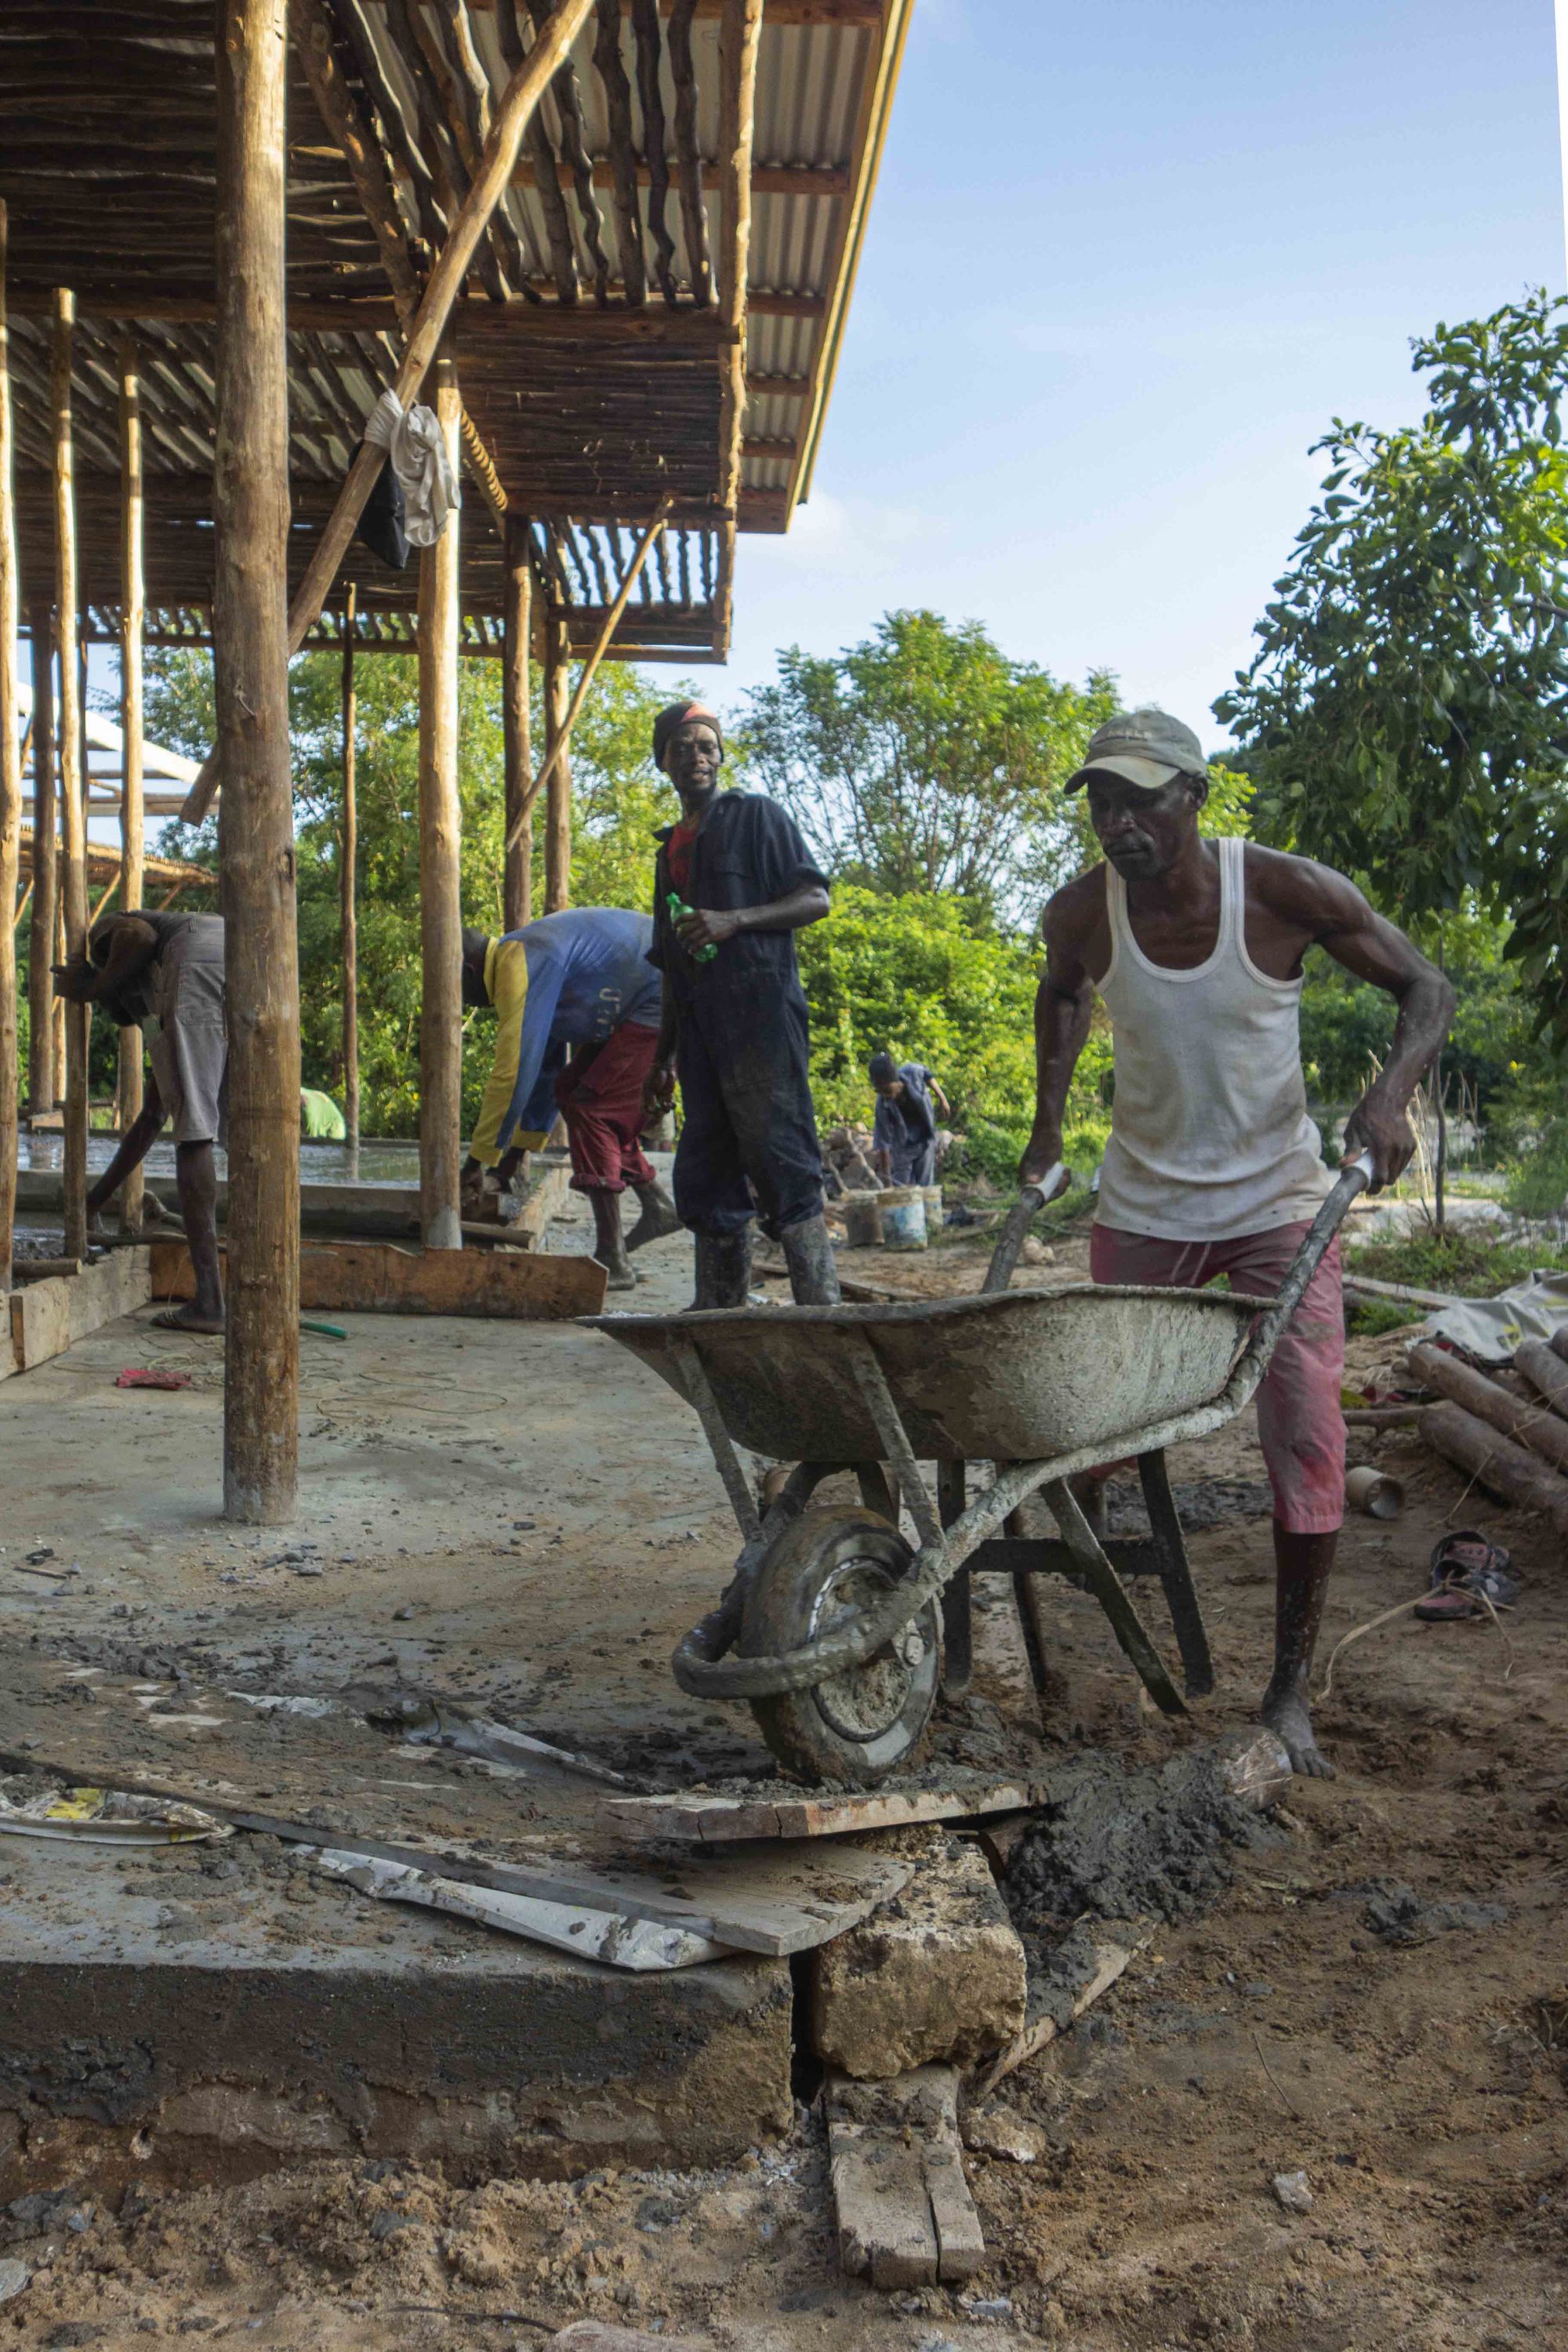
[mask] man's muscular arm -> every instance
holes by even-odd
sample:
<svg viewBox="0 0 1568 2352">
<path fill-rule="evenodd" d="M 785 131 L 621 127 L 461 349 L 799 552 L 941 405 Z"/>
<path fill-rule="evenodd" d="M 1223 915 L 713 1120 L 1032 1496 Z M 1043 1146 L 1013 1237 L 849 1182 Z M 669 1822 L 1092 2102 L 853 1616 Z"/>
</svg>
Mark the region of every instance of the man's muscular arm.
<svg viewBox="0 0 1568 2352">
<path fill-rule="evenodd" d="M 1036 1001 L 1037 1107 L 1030 1138 L 1018 1167 L 1020 1187 L 1037 1183 L 1061 1158 L 1063 1114 L 1072 1076 L 1090 1031 L 1093 984 L 1085 952 L 1100 899 L 1082 887 L 1087 880 L 1102 888 L 1098 869 L 1058 892 L 1047 905 L 1042 926 L 1047 958 Z M 1071 1179 L 1067 1176 L 1054 1190 L 1063 1192 Z"/>
<path fill-rule="evenodd" d="M 1271 912 L 1300 919 L 1315 942 L 1355 978 L 1385 991 L 1399 1006 L 1394 1038 L 1384 1067 L 1346 1121 L 1345 1156 L 1367 1149 L 1374 1162 L 1374 1188 L 1394 1182 L 1414 1156 L 1415 1139 L 1407 1117 L 1409 1100 L 1447 1037 L 1457 999 L 1450 982 L 1400 929 L 1377 913 L 1352 882 L 1334 870 L 1302 858 L 1268 859 L 1261 893 Z"/>
</svg>

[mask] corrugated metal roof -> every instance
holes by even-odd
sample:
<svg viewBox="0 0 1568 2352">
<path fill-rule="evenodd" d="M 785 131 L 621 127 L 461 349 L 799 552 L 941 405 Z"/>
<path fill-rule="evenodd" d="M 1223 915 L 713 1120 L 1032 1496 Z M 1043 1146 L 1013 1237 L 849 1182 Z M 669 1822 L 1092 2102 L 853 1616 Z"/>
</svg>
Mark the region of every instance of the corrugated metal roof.
<svg viewBox="0 0 1568 2352">
<path fill-rule="evenodd" d="M 805 396 L 785 401 L 752 393 L 742 419 L 745 441 L 794 442 L 795 459 L 745 457 L 742 490 L 787 491 L 786 515 L 803 480 L 805 436 L 820 437 L 826 378 L 875 160 L 890 88 L 887 62 L 901 42 L 912 0 L 884 0 L 880 23 L 848 22 L 803 24 L 763 19 L 756 85 L 753 153 L 755 170 L 748 273 L 751 290 L 764 300 L 749 323 L 748 374 L 805 379 Z M 611 117 L 604 80 L 594 60 L 598 31 L 591 21 L 571 52 L 584 142 L 596 181 L 590 200 L 596 221 L 584 220 L 579 190 L 567 181 L 565 210 L 583 299 L 592 299 L 596 278 L 592 230 L 609 267 L 608 297 L 621 299 L 611 173 Z M 710 255 L 721 233 L 719 22 L 704 14 L 690 26 L 699 142 L 704 163 L 703 205 Z M 536 291 L 554 295 L 548 225 L 529 154 L 505 205 Z M 384 6 L 356 0 L 360 22 L 369 27 L 382 68 L 413 120 L 420 102 L 412 61 L 402 53 Z M 467 18 L 495 101 L 506 86 L 508 71 L 494 9 L 473 6 Z M 678 188 L 672 185 L 664 215 L 679 299 L 693 299 L 694 276 Z M 647 163 L 635 31 L 627 16 L 622 22 L 619 57 L 629 85 L 634 140 Z M 837 174 L 840 184 L 796 194 L 768 184 L 768 176 L 790 168 Z M 673 156 L 677 94 L 667 41 L 659 66 L 667 147 Z M 562 117 L 552 93 L 541 112 L 556 157 L 564 155 Z M 437 53 L 446 41 L 443 7 L 423 0 L 423 14 Z M 768 316 L 768 296 L 802 298 L 810 316 Z M 654 260 L 649 194 L 645 184 L 638 197 L 645 247 Z M 775 507 L 762 527 L 780 528 Z"/>
</svg>

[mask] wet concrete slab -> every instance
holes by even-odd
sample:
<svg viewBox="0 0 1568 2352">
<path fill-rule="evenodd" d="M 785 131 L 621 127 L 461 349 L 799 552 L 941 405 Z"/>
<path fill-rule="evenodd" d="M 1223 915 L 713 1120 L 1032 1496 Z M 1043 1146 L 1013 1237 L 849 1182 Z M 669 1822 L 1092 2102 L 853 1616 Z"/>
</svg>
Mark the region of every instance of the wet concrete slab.
<svg viewBox="0 0 1568 2352">
<path fill-rule="evenodd" d="M 328 1880 L 276 1841 L 251 1838 L 134 1854 L 11 1837 L 0 1842 L 0 2199 L 68 2183 L 237 2179 L 319 2154 L 413 2158 L 460 2177 L 568 2177 L 600 2165 L 705 2166 L 731 2160 L 790 2125 L 791 1983 L 788 1961 L 748 1955 L 679 1971 L 635 1976 L 556 1953 L 487 1928 L 371 1900 Z"/>
</svg>

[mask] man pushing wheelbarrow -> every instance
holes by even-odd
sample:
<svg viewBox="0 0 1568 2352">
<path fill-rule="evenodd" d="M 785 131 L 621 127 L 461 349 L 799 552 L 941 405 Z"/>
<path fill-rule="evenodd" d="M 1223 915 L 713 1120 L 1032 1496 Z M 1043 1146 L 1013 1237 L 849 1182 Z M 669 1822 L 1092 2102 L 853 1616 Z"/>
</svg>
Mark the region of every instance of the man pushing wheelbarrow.
<svg viewBox="0 0 1568 2352">
<path fill-rule="evenodd" d="M 1326 1773 L 1306 1706 L 1309 1672 L 1342 1509 L 1344 1436 L 1340 1394 L 1344 1344 L 1336 1231 L 1359 1191 L 1393 1181 L 1413 1154 L 1407 1101 L 1445 1035 L 1453 999 L 1443 977 L 1341 877 L 1308 861 L 1198 835 L 1207 771 L 1195 736 L 1162 712 L 1125 713 L 1097 732 L 1079 774 L 1107 859 L 1052 899 L 1044 918 L 1048 962 L 1037 1002 L 1039 1109 L 1020 1171 L 1023 1185 L 979 1295 L 905 1303 L 717 1309 L 597 1318 L 699 1412 L 744 1541 L 721 1601 L 678 1645 L 671 1670 L 694 1697 L 747 1700 L 777 1761 L 795 1777 L 872 1788 L 915 1759 L 938 1694 L 967 1684 L 971 1575 L 1068 1576 L 1095 1597 L 1151 1698 L 1169 1716 L 1185 1708 L 1127 1580 L 1158 1579 L 1191 1699 L 1213 1691 L 1214 1666 L 1164 1460 L 1169 1447 L 1207 1436 L 1259 1396 L 1259 1430 L 1276 1499 L 1277 1659 L 1261 1712 L 1300 1772 Z M 1088 1284 L 1052 1291 L 1009 1287 L 1030 1218 L 1064 1183 L 1060 1118 L 1098 988 L 1112 1013 L 1117 1085 Z M 1331 1177 L 1307 1110 L 1297 1027 L 1302 960 L 1313 943 L 1397 1001 L 1399 1018 L 1386 1068 L 1348 1122 L 1346 1166 Z M 1147 1538 L 1105 1538 L 1082 1507 L 1113 1467 L 1135 1456 L 1152 1529 Z M 795 1467 L 760 1507 L 739 1448 Z M 1022 1510 L 1037 1495 L 1057 1525 L 1055 1539 L 1026 1532 Z M 862 1503 L 813 1501 L 844 1470 L 855 1475 Z"/>
<path fill-rule="evenodd" d="M 1105 860 L 1055 894 L 1042 918 L 1047 961 L 1037 1001 L 1037 1108 L 1019 1181 L 1035 1185 L 1061 1160 L 1063 1110 L 1098 991 L 1111 1015 L 1116 1087 L 1090 1246 L 1096 1284 L 1200 1288 L 1223 1272 L 1239 1293 L 1276 1294 L 1332 1182 L 1307 1106 L 1298 1036 L 1304 957 L 1312 945 L 1396 1002 L 1399 1018 L 1384 1069 L 1346 1122 L 1345 1154 L 1367 1153 L 1374 1188 L 1394 1181 L 1415 1151 L 1407 1104 L 1447 1035 L 1455 994 L 1440 972 L 1341 875 L 1310 860 L 1198 833 L 1208 773 L 1196 735 L 1161 710 L 1119 713 L 1096 732 L 1068 791 L 1083 790 Z M 1258 1391 L 1258 1432 L 1274 1496 L 1277 1654 L 1260 1712 L 1300 1773 L 1329 1773 L 1307 1712 L 1308 1678 L 1342 1516 L 1345 1441 L 1342 1405 L 1343 1326 L 1338 1241 L 1322 1255 L 1293 1321 L 1280 1335 Z"/>
</svg>

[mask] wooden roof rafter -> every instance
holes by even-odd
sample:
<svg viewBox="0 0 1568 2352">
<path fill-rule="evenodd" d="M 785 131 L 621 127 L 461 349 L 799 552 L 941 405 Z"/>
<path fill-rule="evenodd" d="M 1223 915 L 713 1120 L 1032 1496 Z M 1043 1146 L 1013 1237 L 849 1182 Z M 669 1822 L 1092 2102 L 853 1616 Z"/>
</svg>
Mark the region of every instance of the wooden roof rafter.
<svg viewBox="0 0 1568 2352">
<path fill-rule="evenodd" d="M 736 530 L 782 530 L 809 477 L 910 0 L 763 0 L 757 56 L 756 144 L 740 188 L 731 116 L 720 127 L 720 37 L 731 0 L 597 0 L 538 109 L 456 310 L 456 348 L 471 427 L 467 465 L 489 509 L 571 529 L 581 557 L 548 592 L 570 609 L 572 639 L 593 635 L 633 534 L 668 499 L 669 526 L 638 580 L 615 647 L 713 657 L 726 646 Z M 163 615 L 204 612 L 210 593 L 213 342 L 214 77 L 210 0 L 0 0 L 0 67 L 9 100 L 0 191 L 8 199 L 25 583 L 41 593 L 47 541 L 31 480 L 49 457 L 41 371 L 51 289 L 63 282 L 78 295 L 77 434 L 86 587 L 100 610 L 113 604 L 107 495 L 119 461 L 115 404 L 120 347 L 133 337 L 144 401 L 152 643 Z M 411 305 L 452 225 L 498 95 L 550 16 L 553 0 L 291 0 L 287 282 L 290 334 L 290 462 L 300 556 L 305 556 L 375 399 L 395 377 Z M 344 564 L 372 629 L 412 606 L 413 585 L 355 548 Z M 499 539 L 466 530 L 464 600 L 472 614 L 500 619 L 505 591 Z M 746 200 L 747 365 L 735 375 L 737 321 L 715 266 Z"/>
</svg>

